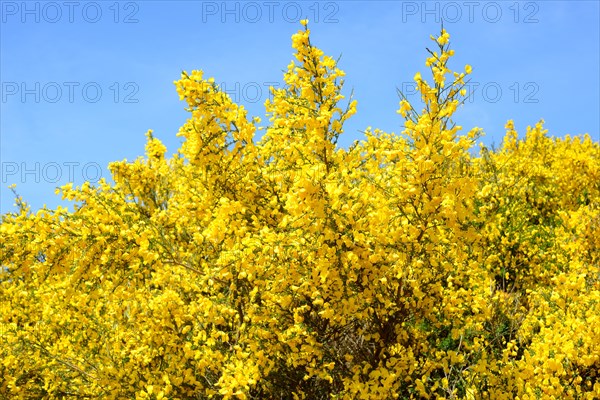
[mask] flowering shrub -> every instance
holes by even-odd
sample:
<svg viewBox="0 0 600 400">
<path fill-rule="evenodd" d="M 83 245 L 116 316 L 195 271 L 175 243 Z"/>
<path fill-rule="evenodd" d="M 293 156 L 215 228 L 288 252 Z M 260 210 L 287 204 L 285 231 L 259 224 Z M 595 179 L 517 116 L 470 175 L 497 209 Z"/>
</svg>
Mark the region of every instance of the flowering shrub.
<svg viewBox="0 0 600 400">
<path fill-rule="evenodd" d="M 423 103 L 414 105 L 402 96 L 398 113 L 406 120 L 400 135 L 367 128 L 364 139 L 345 149 L 335 146 L 346 122 L 356 111 L 356 101 L 342 96 L 343 75 L 334 60 L 311 44 L 306 26 L 292 37 L 296 59 L 286 68 L 284 88 L 276 89 L 266 106 L 269 122 L 264 128 L 200 71 L 185 73 L 175 85 L 191 116 L 178 133 L 185 141 L 170 159 L 163 144 L 148 132 L 145 157 L 110 164 L 114 182 L 60 187 L 62 198 L 75 201 L 75 211 L 42 209 L 35 213 L 17 196 L 18 212 L 2 215 L 0 252 L 0 396 L 16 398 L 260 399 L 517 398 L 599 398 L 600 394 L 600 145 L 588 137 L 549 138 L 540 121 L 520 140 L 511 121 L 501 149 L 472 152 L 480 131 L 477 127 L 465 133 L 451 119 L 465 99 L 464 87 L 472 67 L 454 73 L 447 67 L 453 55 L 446 30 L 432 38 L 437 47 L 426 61 L 434 79 L 429 83 L 418 73 L 414 78 Z"/>
</svg>

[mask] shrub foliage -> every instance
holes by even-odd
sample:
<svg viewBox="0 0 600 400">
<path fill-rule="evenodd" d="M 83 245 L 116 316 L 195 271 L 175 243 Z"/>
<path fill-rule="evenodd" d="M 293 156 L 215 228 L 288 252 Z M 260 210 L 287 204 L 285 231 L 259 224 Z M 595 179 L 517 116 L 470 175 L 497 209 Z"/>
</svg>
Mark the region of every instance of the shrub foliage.
<svg viewBox="0 0 600 400">
<path fill-rule="evenodd" d="M 425 61 L 433 76 L 429 83 L 418 73 L 414 78 L 422 100 L 415 105 L 402 96 L 398 113 L 406 120 L 400 135 L 370 129 L 347 150 L 336 145 L 345 123 L 356 111 L 356 101 L 342 96 L 343 75 L 335 60 L 311 44 L 305 21 L 305 27 L 292 36 L 295 59 L 287 68 L 284 88 L 274 90 L 266 105 L 268 123 L 263 127 L 200 71 L 184 72 L 175 87 L 191 115 L 177 134 L 183 138 L 181 148 L 168 159 L 165 146 L 148 132 L 145 157 L 110 164 L 113 181 L 59 188 L 63 198 L 75 201 L 74 212 L 64 208 L 32 210 L 17 196 L 18 212 L 2 215 L 0 261 L 0 398 L 268 399 L 517 398 L 593 399 L 600 396 L 600 145 L 588 136 L 550 138 L 540 121 L 520 139 L 510 120 L 500 149 L 472 149 L 481 133 L 477 127 L 466 133 L 451 118 L 465 99 L 464 87 L 472 67 L 454 73 L 447 65 L 454 53 L 445 30 L 432 39 L 436 47 Z"/>
</svg>

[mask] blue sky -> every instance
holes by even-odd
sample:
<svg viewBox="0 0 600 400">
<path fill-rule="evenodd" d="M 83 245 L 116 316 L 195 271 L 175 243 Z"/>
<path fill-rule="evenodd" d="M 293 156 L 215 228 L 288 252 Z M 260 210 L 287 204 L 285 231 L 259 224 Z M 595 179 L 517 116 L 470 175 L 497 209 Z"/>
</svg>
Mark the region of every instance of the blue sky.
<svg viewBox="0 0 600 400">
<path fill-rule="evenodd" d="M 501 143 L 507 119 L 514 119 L 520 133 L 543 117 L 552 136 L 587 133 L 600 140 L 600 59 L 599 1 L 589 1 L 203 1 L 1 1 L 0 50 L 1 113 L 0 118 L 1 164 L 0 213 L 14 211 L 14 198 L 7 185 L 16 183 L 18 192 L 35 209 L 67 204 L 53 193 L 56 186 L 110 177 L 106 165 L 114 160 L 132 160 L 143 153 L 146 130 L 151 129 L 167 146 L 169 154 L 175 152 L 181 140 L 175 134 L 188 116 L 173 84 L 183 70 L 203 69 L 206 76 L 211 76 L 254 115 L 264 116 L 263 101 L 269 97 L 268 87 L 282 85 L 282 72 L 293 58 L 290 36 L 300 29 L 299 19 L 308 18 L 312 42 L 333 57 L 342 56 L 339 65 L 346 73 L 346 94 L 353 88 L 359 111 L 347 125 L 339 144 L 345 147 L 362 136 L 360 132 L 369 126 L 391 132 L 401 132 L 402 119 L 398 114 L 397 88 L 410 91 L 415 72 L 425 73 L 426 47 L 432 47 L 428 36 L 439 32 L 442 18 L 456 53 L 450 66 L 460 70 L 466 63 L 473 66 L 471 98 L 458 112 L 456 121 L 467 129 L 477 125 L 485 130 L 484 144 Z"/>
</svg>

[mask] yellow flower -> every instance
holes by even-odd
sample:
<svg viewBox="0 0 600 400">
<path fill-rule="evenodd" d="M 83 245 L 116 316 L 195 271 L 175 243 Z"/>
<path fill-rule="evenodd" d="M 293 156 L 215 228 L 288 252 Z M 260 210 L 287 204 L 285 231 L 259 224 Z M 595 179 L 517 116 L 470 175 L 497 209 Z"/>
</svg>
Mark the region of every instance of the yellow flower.
<svg viewBox="0 0 600 400">
<path fill-rule="evenodd" d="M 406 117 L 409 111 L 411 110 L 411 106 L 409 102 L 405 99 L 403 99 L 400 103 L 400 108 L 397 112 L 401 114 L 404 117 Z"/>
<path fill-rule="evenodd" d="M 191 114 L 178 133 L 183 138 L 179 151 L 168 159 L 165 146 L 148 131 L 145 156 L 109 164 L 114 183 L 63 185 L 59 194 L 78 203 L 73 212 L 65 208 L 33 212 L 20 200 L 21 211 L 2 215 L 0 222 L 0 368 L 4 384 L 0 385 L 0 398 L 59 398 L 67 388 L 76 398 L 114 397 L 124 393 L 140 399 L 211 397 L 248 398 L 259 392 L 262 398 L 392 398 L 400 392 L 431 399 L 457 395 L 452 388 L 462 387 L 464 398 L 531 398 L 540 393 L 558 398 L 596 398 L 600 388 L 585 376 L 599 361 L 600 278 L 598 274 L 600 144 L 589 136 L 553 138 L 539 121 L 520 138 L 510 120 L 501 147 L 473 152 L 480 128 L 464 131 L 452 118 L 466 93 L 462 74 L 449 70 L 448 34 L 444 31 L 438 39 L 443 53 L 427 59 L 436 86 L 430 87 L 417 72 L 414 77 L 424 105 L 417 111 L 403 95 L 397 111 L 405 117 L 402 134 L 367 128 L 363 138 L 348 148 L 337 144 L 356 108 L 356 99 L 344 99 L 343 74 L 336 62 L 310 43 L 308 28 L 293 36 L 295 59 L 284 74 L 285 88 L 273 89 L 265 106 L 269 122 L 260 133 L 259 122 L 200 72 L 183 73 L 175 87 Z"/>
<path fill-rule="evenodd" d="M 443 30 L 441 35 L 437 38 L 437 43 L 443 46 L 449 42 L 450 37 L 449 33 L 444 30 Z"/>
</svg>

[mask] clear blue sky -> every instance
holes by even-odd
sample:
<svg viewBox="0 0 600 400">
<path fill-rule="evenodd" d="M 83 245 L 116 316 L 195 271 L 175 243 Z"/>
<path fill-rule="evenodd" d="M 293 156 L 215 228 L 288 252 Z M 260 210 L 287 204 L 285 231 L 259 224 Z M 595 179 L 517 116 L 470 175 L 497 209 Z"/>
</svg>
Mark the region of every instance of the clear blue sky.
<svg viewBox="0 0 600 400">
<path fill-rule="evenodd" d="M 362 136 L 359 132 L 368 126 L 398 133 L 401 129 L 396 88 L 409 89 L 415 71 L 425 72 L 426 47 L 432 46 L 428 35 L 438 33 L 442 18 L 456 53 L 452 66 L 460 70 L 467 63 L 473 66 L 472 100 L 459 110 L 457 121 L 467 129 L 477 125 L 486 131 L 485 144 L 500 143 L 507 119 L 514 119 L 520 133 L 543 117 L 552 136 L 588 133 L 599 140 L 600 55 L 599 1 L 427 1 L 228 1 L 55 1 L 1 1 L 0 50 L 1 111 L 0 124 L 2 177 L 0 192 L 0 213 L 16 210 L 8 184 L 17 183 L 17 191 L 36 209 L 45 204 L 53 208 L 62 203 L 53 189 L 72 180 L 76 184 L 108 176 L 107 163 L 117 160 L 132 160 L 143 153 L 145 132 L 149 129 L 166 144 L 171 155 L 181 143 L 175 134 L 187 117 L 173 84 L 183 70 L 203 69 L 206 76 L 212 76 L 255 115 L 263 116 L 269 85 L 282 85 L 282 72 L 293 57 L 290 37 L 300 28 L 299 19 L 308 17 L 313 43 L 334 57 L 341 56 L 340 67 L 346 71 L 347 94 L 353 88 L 359 112 L 348 124 L 341 145 L 346 146 Z"/>
</svg>

